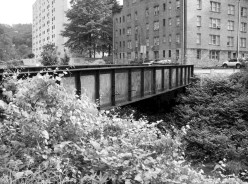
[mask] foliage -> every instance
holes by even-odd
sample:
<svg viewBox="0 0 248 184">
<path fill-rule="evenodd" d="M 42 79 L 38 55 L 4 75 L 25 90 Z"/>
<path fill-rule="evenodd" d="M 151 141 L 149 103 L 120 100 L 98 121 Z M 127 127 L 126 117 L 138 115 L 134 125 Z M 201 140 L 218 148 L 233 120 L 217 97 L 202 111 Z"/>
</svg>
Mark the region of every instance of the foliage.
<svg viewBox="0 0 248 184">
<path fill-rule="evenodd" d="M 117 0 L 72 0 L 71 3 L 72 8 L 67 12 L 67 17 L 70 23 L 66 24 L 65 29 L 62 33 L 63 37 L 68 37 L 68 41 L 64 44 L 74 52 L 84 53 L 88 53 L 91 58 L 97 52 L 106 52 L 110 53 L 112 49 L 112 36 L 113 32 L 112 13 L 112 8 L 118 6 Z"/>
<path fill-rule="evenodd" d="M 69 65 L 70 59 L 71 58 L 67 55 L 66 51 L 63 59 L 62 57 L 61 60 L 60 64 L 63 65 Z"/>
<path fill-rule="evenodd" d="M 185 158 L 195 166 L 199 166 L 205 169 L 205 171 L 212 171 L 220 161 L 224 163 L 225 167 L 223 171 L 224 174 L 231 174 L 233 173 L 239 175 L 242 179 L 247 180 L 248 160 L 247 154 L 248 140 L 248 118 L 247 114 L 248 110 L 248 96 L 247 85 L 248 77 L 247 72 L 243 72 L 232 75 L 230 78 L 205 78 L 201 80 L 196 80 L 196 83 L 190 86 L 187 90 L 186 95 L 181 95 L 178 101 L 181 104 L 174 107 L 174 112 L 170 114 L 170 122 L 179 128 L 186 126 L 190 127 L 183 139 L 183 141 L 185 148 Z M 166 128 L 167 124 L 163 124 Z"/>
<path fill-rule="evenodd" d="M 0 24 L 0 61 L 9 61 L 7 60 L 26 58 L 28 54 L 30 54 L 32 50 L 32 25 L 30 24 L 18 24 L 11 26 Z"/>
<path fill-rule="evenodd" d="M 56 48 L 54 44 L 48 44 L 43 46 L 43 50 L 41 54 L 41 59 L 42 57 L 41 63 L 45 66 L 57 65 L 59 63 L 58 58 L 56 52 Z"/>
<path fill-rule="evenodd" d="M 198 172 L 193 170 L 184 162 L 182 150 L 180 148 L 180 136 L 185 130 L 178 132 L 178 136 L 173 137 L 169 134 L 164 135 L 156 128 L 156 124 L 148 124 L 143 120 L 135 121 L 131 119 L 121 119 L 114 116 L 108 116 L 99 113 L 95 105 L 90 102 L 84 95 L 80 99 L 68 92 L 61 86 L 57 84 L 57 80 L 63 82 L 60 75 L 55 78 L 48 75 L 41 76 L 41 75 L 31 78 L 17 80 L 17 75 L 4 83 L 3 87 L 8 99 L 5 110 L 6 118 L 0 122 L 0 183 L 70 183 L 96 183 L 101 184 L 109 182 L 116 183 L 142 183 L 146 184 L 151 183 L 157 184 L 162 183 L 168 184 L 177 183 L 204 184 L 215 183 L 236 184 L 243 183 L 236 178 L 217 179 L 205 177 L 202 171 Z"/>
</svg>

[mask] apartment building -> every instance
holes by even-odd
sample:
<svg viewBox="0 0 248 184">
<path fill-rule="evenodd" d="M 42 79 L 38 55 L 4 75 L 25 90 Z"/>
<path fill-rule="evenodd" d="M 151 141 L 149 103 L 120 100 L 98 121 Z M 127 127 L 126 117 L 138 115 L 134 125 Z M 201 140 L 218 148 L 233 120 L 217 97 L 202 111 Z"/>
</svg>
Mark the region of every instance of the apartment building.
<svg viewBox="0 0 248 184">
<path fill-rule="evenodd" d="M 42 51 L 42 47 L 47 44 L 51 43 L 55 44 L 55 45 L 57 49 L 57 54 L 62 57 L 63 57 L 64 53 L 64 48 L 63 44 L 64 44 L 66 40 L 60 34 L 64 27 L 63 26 L 67 21 L 65 14 L 65 10 L 66 12 L 68 8 L 68 0 L 36 0 L 36 1 L 33 5 L 33 16 L 32 39 L 32 46 L 33 54 L 34 52 L 36 58 L 39 58 Z"/>
<path fill-rule="evenodd" d="M 196 66 L 206 66 L 221 65 L 223 61 L 229 58 L 244 57 L 248 57 L 248 48 L 247 41 L 248 37 L 247 30 L 247 18 L 248 0 L 158 0 L 124 0 L 122 10 L 114 15 L 114 54 L 115 62 L 120 63 L 129 63 L 132 61 L 141 61 L 145 59 L 168 59 L 181 64 L 193 64 Z"/>
</svg>

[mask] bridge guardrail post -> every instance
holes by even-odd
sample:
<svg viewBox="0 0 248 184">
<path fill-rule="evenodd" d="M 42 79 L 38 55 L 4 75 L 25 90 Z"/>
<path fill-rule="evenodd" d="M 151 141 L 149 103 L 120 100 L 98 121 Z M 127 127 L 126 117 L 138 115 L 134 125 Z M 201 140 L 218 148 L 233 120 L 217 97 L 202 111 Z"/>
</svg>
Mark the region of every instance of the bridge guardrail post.
<svg viewBox="0 0 248 184">
<path fill-rule="evenodd" d="M 191 83 L 190 82 L 191 74 L 191 67 L 189 65 L 187 69 L 188 69 L 188 80 L 187 84 Z"/>
<path fill-rule="evenodd" d="M 76 93 L 79 97 L 80 99 L 81 97 L 81 73 L 82 72 L 78 71 L 76 72 L 75 73 L 75 81 Z"/>
<path fill-rule="evenodd" d="M 178 87 L 179 86 L 179 82 L 178 75 L 179 69 L 177 65 L 176 70 L 176 86 L 174 87 Z"/>
<path fill-rule="evenodd" d="M 187 67 L 184 66 L 184 85 L 188 84 L 187 83 Z"/>
<path fill-rule="evenodd" d="M 141 71 L 141 97 L 144 97 L 144 68 L 142 68 Z"/>
<path fill-rule="evenodd" d="M 170 66 L 169 71 L 169 89 L 172 89 L 172 68 Z"/>
<path fill-rule="evenodd" d="M 154 67 L 153 70 L 153 76 L 152 89 L 152 94 L 156 94 L 156 67 Z"/>
<path fill-rule="evenodd" d="M 128 101 L 132 101 L 132 69 L 128 69 Z"/>
<path fill-rule="evenodd" d="M 99 103 L 99 108 L 100 106 L 100 70 L 96 70 L 95 79 L 95 99 L 96 103 Z"/>
<path fill-rule="evenodd" d="M 165 68 L 163 66 L 162 71 L 162 89 L 160 90 L 164 91 L 165 86 L 164 83 L 165 81 L 164 76 Z"/>
<path fill-rule="evenodd" d="M 116 96 L 115 81 L 115 69 L 112 69 L 111 74 L 111 105 L 114 106 L 116 105 Z"/>
<path fill-rule="evenodd" d="M 183 66 L 180 66 L 180 86 L 184 85 L 183 84 Z"/>
</svg>

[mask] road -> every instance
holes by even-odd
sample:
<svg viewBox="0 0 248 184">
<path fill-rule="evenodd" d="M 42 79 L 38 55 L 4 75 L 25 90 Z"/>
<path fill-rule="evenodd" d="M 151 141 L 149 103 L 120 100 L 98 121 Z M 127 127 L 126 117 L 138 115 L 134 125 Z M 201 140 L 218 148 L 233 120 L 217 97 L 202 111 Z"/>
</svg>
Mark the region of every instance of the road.
<svg viewBox="0 0 248 184">
<path fill-rule="evenodd" d="M 215 76 L 217 75 L 226 76 L 224 75 L 228 76 L 234 73 L 239 72 L 240 72 L 240 69 L 230 68 L 226 69 L 222 68 L 224 69 L 219 68 L 221 69 L 206 69 L 198 68 L 194 68 L 194 73 L 195 75 L 206 76 Z"/>
</svg>

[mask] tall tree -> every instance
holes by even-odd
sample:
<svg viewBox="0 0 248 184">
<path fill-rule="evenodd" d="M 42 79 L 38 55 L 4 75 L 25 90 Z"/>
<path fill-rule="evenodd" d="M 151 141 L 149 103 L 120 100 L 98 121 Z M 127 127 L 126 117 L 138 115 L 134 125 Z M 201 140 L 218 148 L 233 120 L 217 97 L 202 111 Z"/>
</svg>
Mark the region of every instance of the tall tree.
<svg viewBox="0 0 248 184">
<path fill-rule="evenodd" d="M 68 47 L 74 52 L 84 53 L 88 53 L 89 57 L 95 56 L 95 52 L 106 52 L 106 50 L 110 53 L 112 46 L 112 36 L 113 32 L 112 31 L 113 27 L 112 18 L 112 8 L 119 4 L 115 0 L 71 0 L 72 8 L 67 12 L 67 16 L 69 23 L 65 25 L 65 31 L 61 32 L 64 37 L 68 37 L 68 41 L 64 44 Z"/>
</svg>

